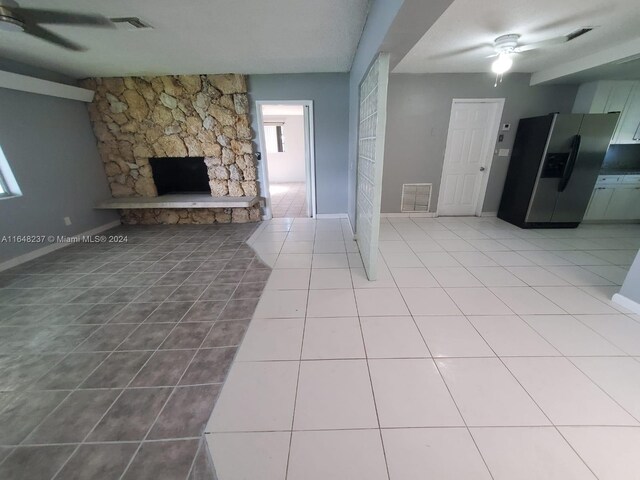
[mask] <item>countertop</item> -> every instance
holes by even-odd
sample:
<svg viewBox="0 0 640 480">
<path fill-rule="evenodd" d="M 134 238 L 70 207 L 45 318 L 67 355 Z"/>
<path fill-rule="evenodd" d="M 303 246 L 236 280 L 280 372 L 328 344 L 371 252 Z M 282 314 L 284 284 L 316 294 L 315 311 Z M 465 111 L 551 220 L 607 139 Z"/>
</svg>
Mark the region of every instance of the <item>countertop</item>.
<svg viewBox="0 0 640 480">
<path fill-rule="evenodd" d="M 605 170 L 601 170 L 598 175 L 640 175 L 640 170 L 612 170 L 607 169 Z"/>
</svg>

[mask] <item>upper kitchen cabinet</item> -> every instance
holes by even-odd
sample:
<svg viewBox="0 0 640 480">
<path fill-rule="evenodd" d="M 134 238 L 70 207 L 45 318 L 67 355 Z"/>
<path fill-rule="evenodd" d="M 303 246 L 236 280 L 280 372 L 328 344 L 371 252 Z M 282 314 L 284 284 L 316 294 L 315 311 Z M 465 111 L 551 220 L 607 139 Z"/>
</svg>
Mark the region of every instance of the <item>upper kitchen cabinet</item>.
<svg viewBox="0 0 640 480">
<path fill-rule="evenodd" d="M 580 86 L 573 108 L 573 113 L 604 113 L 616 111 L 622 112 L 616 128 L 611 143 L 617 144 L 630 143 L 640 143 L 640 82 L 634 81 L 599 81 L 586 83 Z"/>
<path fill-rule="evenodd" d="M 622 112 L 620 120 L 613 138 L 613 143 L 625 144 L 632 143 L 640 143 L 640 82 L 636 82 L 632 90 L 628 100 Z"/>
</svg>

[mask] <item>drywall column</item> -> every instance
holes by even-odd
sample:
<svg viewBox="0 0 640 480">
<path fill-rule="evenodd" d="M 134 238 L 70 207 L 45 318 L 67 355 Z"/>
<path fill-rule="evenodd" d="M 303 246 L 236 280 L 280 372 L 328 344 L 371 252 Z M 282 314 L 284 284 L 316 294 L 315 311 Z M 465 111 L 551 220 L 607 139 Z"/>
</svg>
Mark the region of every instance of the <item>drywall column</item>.
<svg viewBox="0 0 640 480">
<path fill-rule="evenodd" d="M 616 303 L 640 315 L 640 251 L 636 257 L 618 294 L 614 295 L 612 300 Z"/>
<path fill-rule="evenodd" d="M 373 0 L 371 4 L 368 16 L 352 65 L 349 77 L 349 159 L 348 182 L 348 213 L 351 225 L 355 227 L 356 197 L 357 157 L 357 150 L 359 115 L 359 84 L 368 70 L 370 64 L 376 55 L 393 21 L 405 0 Z"/>
<path fill-rule="evenodd" d="M 372 0 L 367 19 L 351 68 L 349 82 L 349 184 L 348 211 L 351 224 L 354 225 L 355 217 L 358 109 L 358 91 L 360 82 L 377 53 L 385 52 L 390 54 L 390 69 L 392 70 L 420 39 L 454 0 L 431 0 L 427 2 L 423 0 Z"/>
</svg>

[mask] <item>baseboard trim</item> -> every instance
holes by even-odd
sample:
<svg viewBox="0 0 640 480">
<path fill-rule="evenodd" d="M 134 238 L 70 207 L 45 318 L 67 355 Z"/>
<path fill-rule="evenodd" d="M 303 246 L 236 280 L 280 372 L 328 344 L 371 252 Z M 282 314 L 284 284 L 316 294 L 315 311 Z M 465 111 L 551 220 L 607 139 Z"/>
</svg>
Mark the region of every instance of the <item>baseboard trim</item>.
<svg viewBox="0 0 640 480">
<path fill-rule="evenodd" d="M 351 224 L 351 220 L 349 216 L 347 216 L 347 222 L 351 236 L 352 240 L 356 241 L 356 235 L 354 231 L 353 225 Z"/>
<path fill-rule="evenodd" d="M 481 217 L 497 217 L 497 212 L 481 212 Z"/>
<path fill-rule="evenodd" d="M 316 214 L 316 219 L 348 219 L 348 215 L 345 213 L 340 213 L 336 214 Z"/>
<path fill-rule="evenodd" d="M 640 303 L 630 299 L 627 297 L 618 293 L 613 295 L 612 300 L 615 303 L 631 311 L 636 314 L 640 314 Z"/>
<path fill-rule="evenodd" d="M 381 218 L 434 218 L 437 216 L 435 212 L 404 212 L 400 213 L 381 213 Z"/>
<path fill-rule="evenodd" d="M 57 250 L 73 244 L 74 243 L 54 243 L 32 251 L 9 260 L 2 263 L 0 263 L 0 271 L 6 270 L 40 257 Z M 90 230 L 69 236 L 71 237 L 78 236 L 90 236 L 95 235 L 112 228 L 121 225 L 120 220 L 116 220 Z"/>
</svg>

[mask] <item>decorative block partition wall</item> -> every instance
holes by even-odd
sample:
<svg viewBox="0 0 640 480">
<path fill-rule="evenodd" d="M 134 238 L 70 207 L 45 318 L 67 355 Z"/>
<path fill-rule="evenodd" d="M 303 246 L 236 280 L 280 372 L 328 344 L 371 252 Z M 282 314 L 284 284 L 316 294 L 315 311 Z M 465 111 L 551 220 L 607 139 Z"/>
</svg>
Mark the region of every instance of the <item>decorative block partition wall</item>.
<svg viewBox="0 0 640 480">
<path fill-rule="evenodd" d="M 380 216 L 386 116 L 387 91 L 389 71 L 389 54 L 381 53 L 374 62 L 365 76 L 360 86 L 357 180 L 356 215 L 356 236 L 361 256 L 368 279 L 373 282 L 377 277 L 378 245 L 379 238 Z"/>
</svg>

